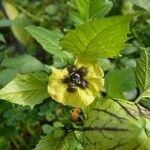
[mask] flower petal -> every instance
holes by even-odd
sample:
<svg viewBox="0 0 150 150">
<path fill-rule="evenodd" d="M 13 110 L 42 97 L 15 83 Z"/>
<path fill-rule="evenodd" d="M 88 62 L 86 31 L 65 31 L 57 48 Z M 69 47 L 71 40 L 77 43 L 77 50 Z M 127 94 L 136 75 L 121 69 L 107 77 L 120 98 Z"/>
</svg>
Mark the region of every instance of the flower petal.
<svg viewBox="0 0 150 150">
<path fill-rule="evenodd" d="M 77 68 L 84 67 L 82 66 L 87 67 L 88 71 L 88 73 L 85 77 L 85 79 L 88 83 L 88 87 L 86 89 L 82 89 L 78 87 L 77 86 L 77 90 L 75 92 L 71 93 L 67 91 L 68 84 L 64 84 L 62 81 L 63 77 L 68 74 L 68 73 L 67 69 L 60 70 L 53 68 L 52 69 L 52 74 L 49 79 L 48 90 L 49 93 L 53 99 L 61 103 L 66 105 L 70 105 L 74 107 L 83 108 L 85 107 L 94 101 L 94 99 L 98 96 L 99 92 L 103 86 L 104 85 L 104 81 L 103 77 L 104 75 L 102 69 L 98 66 L 100 65 L 95 64 L 79 62 L 77 61 L 75 64 Z"/>
<path fill-rule="evenodd" d="M 103 71 L 100 66 L 96 63 L 89 62 L 91 63 L 87 62 L 83 61 L 83 63 L 80 59 L 80 61 L 76 61 L 75 64 L 77 67 L 78 68 L 82 67 L 83 66 L 87 68 L 88 69 L 88 73 L 85 78 L 87 79 L 90 78 L 97 78 L 105 76 L 104 75 Z"/>
<path fill-rule="evenodd" d="M 88 88 L 93 94 L 93 95 L 97 96 L 99 92 L 102 88 L 104 84 L 104 79 L 102 78 L 90 78 L 89 80 L 88 78 L 88 82 L 89 84 Z"/>
<path fill-rule="evenodd" d="M 48 90 L 48 92 L 53 99 L 61 103 L 62 103 L 62 102 L 64 98 L 65 92 L 66 94 L 67 85 L 62 83 L 62 80 L 64 76 L 65 76 L 67 71 L 65 70 L 60 70 L 53 68 L 52 69 L 52 74 L 49 79 Z"/>
<path fill-rule="evenodd" d="M 85 100 L 85 95 L 81 95 L 81 89 L 78 88 L 76 92 L 75 93 L 71 93 L 67 92 L 65 94 L 64 104 L 73 106 L 74 107 L 82 108 L 88 105 L 85 104 L 84 98 Z"/>
</svg>

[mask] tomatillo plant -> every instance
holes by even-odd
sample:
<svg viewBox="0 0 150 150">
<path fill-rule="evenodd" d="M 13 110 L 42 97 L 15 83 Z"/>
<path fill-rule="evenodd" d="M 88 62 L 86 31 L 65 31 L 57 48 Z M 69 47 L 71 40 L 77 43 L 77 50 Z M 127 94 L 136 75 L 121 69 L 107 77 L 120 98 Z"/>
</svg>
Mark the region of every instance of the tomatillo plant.
<svg viewBox="0 0 150 150">
<path fill-rule="evenodd" d="M 91 11 L 93 7 L 87 6 L 87 4 L 91 5 L 93 1 L 90 3 L 83 3 L 79 0 L 77 0 L 77 5 L 79 8 L 81 25 L 76 27 L 74 30 L 69 30 L 65 35 L 59 32 L 47 30 L 41 27 L 33 26 L 29 26 L 25 28 L 42 46 L 45 50 L 53 55 L 54 64 L 50 66 L 44 65 L 42 74 L 35 74 L 31 73 L 27 74 L 19 74 L 9 83 L 0 90 L 0 99 L 6 100 L 10 102 L 22 105 L 28 105 L 32 108 L 36 105 L 42 103 L 43 99 L 51 100 L 50 97 L 64 106 L 75 109 L 71 113 L 72 121 L 69 117 L 68 123 L 66 118 L 52 131 L 52 133 L 41 139 L 35 150 L 58 150 L 62 149 L 67 150 L 104 150 L 111 149 L 124 150 L 126 149 L 131 150 L 135 149 L 144 150 L 148 150 L 150 146 L 150 122 L 149 111 L 138 104 L 137 103 L 142 100 L 146 100 L 150 98 L 150 48 L 141 48 L 141 56 L 137 62 L 135 70 L 137 85 L 140 90 L 140 94 L 136 100 L 136 103 L 123 100 L 119 97 L 113 97 L 111 93 L 104 97 L 101 93 L 104 83 L 104 73 L 98 60 L 104 58 L 113 58 L 119 56 L 121 50 L 125 47 L 125 43 L 128 39 L 127 35 L 129 32 L 129 24 L 132 17 L 130 16 L 115 16 L 104 18 L 98 18 L 99 15 L 104 16 L 99 10 L 100 8 Z M 112 6 L 111 1 L 105 1 L 109 7 L 109 11 Z M 84 11 L 81 9 L 82 5 L 86 6 Z M 56 64 L 56 60 L 59 60 L 60 65 Z M 108 86 L 108 82 L 105 90 L 109 91 Z M 107 14 L 108 10 L 105 13 Z"/>
<path fill-rule="evenodd" d="M 85 23 L 74 30 L 70 30 L 64 37 L 61 33 L 54 31 L 49 31 L 41 27 L 31 26 L 25 28 L 43 47 L 46 50 L 62 61 L 64 65 L 60 70 L 53 66 L 49 68 L 52 72 L 49 77 L 49 81 L 46 81 L 46 78 L 41 78 L 35 74 L 21 75 L 17 76 L 14 80 L 4 87 L 0 92 L 0 98 L 5 99 L 16 104 L 29 105 L 33 107 L 37 104 L 41 103 L 44 99 L 50 96 L 55 100 L 65 105 L 69 105 L 77 107 L 82 108 L 88 105 L 93 102 L 104 85 L 103 72 L 101 68 L 98 64 L 98 58 L 110 58 L 118 55 L 120 50 L 124 47 L 124 44 L 127 39 L 127 35 L 129 28 L 129 22 L 132 18 L 129 16 L 116 16 L 107 18 L 99 19 L 95 19 Z M 67 70 L 63 68 L 70 65 L 71 62 L 75 66 L 74 71 Z M 67 81 L 69 83 L 64 83 L 66 79 Z M 47 70 L 47 66 L 45 70 Z M 14 86 L 14 88 L 11 87 Z"/>
</svg>

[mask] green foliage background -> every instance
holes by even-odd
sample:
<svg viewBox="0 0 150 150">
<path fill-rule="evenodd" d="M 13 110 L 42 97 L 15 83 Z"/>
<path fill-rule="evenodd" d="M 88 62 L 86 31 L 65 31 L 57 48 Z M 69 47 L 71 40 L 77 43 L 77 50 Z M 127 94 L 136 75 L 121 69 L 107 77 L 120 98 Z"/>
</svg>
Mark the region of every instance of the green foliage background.
<svg viewBox="0 0 150 150">
<path fill-rule="evenodd" d="M 60 37 L 70 29 L 74 29 L 76 26 L 80 25 L 89 20 L 95 18 L 101 18 L 106 15 L 109 16 L 129 14 L 133 12 L 139 12 L 139 15 L 132 20 L 130 26 L 130 30 L 128 44 L 117 58 L 103 59 L 99 59 L 99 63 L 102 67 L 106 76 L 106 83 L 102 95 L 108 95 L 113 98 L 127 99 L 127 100 L 131 101 L 137 97 L 141 91 L 141 93 L 146 89 L 142 88 L 138 92 L 133 69 L 136 65 L 136 59 L 139 58 L 141 51 L 140 47 L 150 47 L 150 14 L 148 6 L 149 0 L 144 0 L 141 2 L 133 0 L 131 4 L 129 0 L 120 0 L 102 1 L 102 7 L 98 7 L 92 12 L 93 8 L 87 7 L 83 10 L 79 0 L 77 0 L 79 9 L 79 13 L 73 0 L 69 1 L 65 0 L 49 0 L 51 1 L 43 0 L 36 1 L 32 0 L 14 0 L 12 4 L 21 14 L 15 21 L 10 20 L 1 2 L 0 17 L 0 88 L 4 87 L 9 82 L 16 77 L 16 81 L 25 80 L 15 76 L 19 73 L 28 73 L 28 76 L 24 76 L 24 78 L 34 78 L 35 82 L 35 86 L 40 85 L 43 89 L 46 81 L 45 81 L 50 73 L 49 69 L 47 65 L 53 65 L 60 68 L 72 62 L 74 59 L 68 52 L 63 51 L 53 43 L 52 47 L 46 47 L 46 45 L 42 45 L 42 47 L 34 40 L 30 37 L 28 32 L 23 28 L 28 25 L 37 25 L 56 32 L 59 31 L 58 37 Z M 32 109 L 26 106 L 25 107 L 9 103 L 5 101 L 0 100 L 0 150 L 28 150 L 33 149 L 40 139 L 42 135 L 48 135 L 48 138 L 54 141 L 51 146 L 55 145 L 55 141 L 65 134 L 67 128 L 77 128 L 81 126 L 81 124 L 74 125 L 70 120 L 70 112 L 71 108 L 67 106 L 65 107 L 48 98 L 47 93 L 45 93 L 45 100 L 43 103 L 36 106 Z M 63 143 L 58 143 L 66 148 L 70 144 L 68 139 L 74 139 L 74 133 L 71 132 L 63 141 Z M 138 97 L 138 99 L 145 98 L 146 101 L 140 103 L 146 108 L 150 109 L 150 105 L 147 101 L 147 93 L 149 91 L 149 87 L 145 86 L 148 91 L 142 94 L 143 97 Z M 43 37 L 46 40 L 53 39 L 53 41 L 57 43 L 57 37 L 53 37 L 51 31 L 48 36 L 43 30 Z M 33 105 L 30 95 L 26 98 L 31 104 L 32 107 Z M 55 128 L 56 139 L 53 139 L 52 134 Z M 78 141 L 74 140 L 73 145 L 77 145 Z M 39 36 L 33 31 L 33 37 Z M 78 149 L 82 149 L 82 145 L 78 144 Z M 150 80 L 142 78 L 142 80 L 146 80 L 148 84 Z M 137 62 L 141 64 L 143 63 L 142 59 Z M 82 142 L 81 138 L 84 139 L 84 135 L 78 139 Z M 87 126 L 84 128 L 88 128 L 88 121 L 85 121 Z M 52 56 L 56 51 L 58 55 Z M 30 73 L 34 73 L 34 76 L 31 76 Z M 31 26 L 26 30 L 31 30 Z M 89 132 L 86 137 L 90 137 Z M 44 76 L 43 80 L 39 77 Z M 91 5 L 95 7 L 99 5 Z M 65 129 L 66 130 L 60 130 L 60 128 Z M 137 76 L 139 74 L 135 71 Z M 35 87 L 31 87 L 32 90 Z M 19 87 L 18 90 L 22 90 Z M 142 55 L 144 58 L 144 53 Z"/>
</svg>

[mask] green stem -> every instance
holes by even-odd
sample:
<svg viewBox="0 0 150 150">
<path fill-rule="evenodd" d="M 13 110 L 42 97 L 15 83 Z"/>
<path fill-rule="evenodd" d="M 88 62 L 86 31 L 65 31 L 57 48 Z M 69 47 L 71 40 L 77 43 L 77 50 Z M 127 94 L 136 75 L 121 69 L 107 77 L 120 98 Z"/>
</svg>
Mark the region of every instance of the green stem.
<svg viewBox="0 0 150 150">
<path fill-rule="evenodd" d="M 30 134 L 30 135 L 34 137 L 35 135 L 34 131 L 32 129 L 27 123 L 26 125 L 27 129 Z"/>
<path fill-rule="evenodd" d="M 19 145 L 13 137 L 10 137 L 11 142 L 14 144 L 17 149 L 19 149 Z"/>
<path fill-rule="evenodd" d="M 16 138 L 20 143 L 21 145 L 27 148 L 28 148 L 27 144 L 26 144 L 21 136 L 16 136 Z"/>
<path fill-rule="evenodd" d="M 43 22 L 43 20 L 33 15 L 20 6 L 19 5 L 15 3 L 15 4 L 17 8 L 28 16 L 38 21 Z"/>
<path fill-rule="evenodd" d="M 138 103 L 141 99 L 142 96 L 140 94 L 135 101 L 135 103 Z"/>
</svg>

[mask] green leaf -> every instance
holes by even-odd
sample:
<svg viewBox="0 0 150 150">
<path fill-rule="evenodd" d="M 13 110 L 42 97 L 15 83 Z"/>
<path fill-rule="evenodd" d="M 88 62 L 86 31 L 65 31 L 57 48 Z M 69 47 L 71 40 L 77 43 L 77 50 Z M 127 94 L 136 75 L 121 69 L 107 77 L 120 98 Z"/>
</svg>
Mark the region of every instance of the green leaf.
<svg viewBox="0 0 150 150">
<path fill-rule="evenodd" d="M 135 149 L 142 150 L 148 150 L 150 146 L 150 112 L 144 108 L 137 104 L 137 106 L 135 103 L 124 100 L 101 99 L 100 99 L 96 99 L 98 100 L 88 108 L 87 107 L 87 111 L 88 113 L 87 118 L 84 123 L 84 134 L 83 136 L 84 140 L 85 150 L 101 150 L 99 149 L 106 150 L 110 149 L 113 150 L 131 150 Z"/>
<path fill-rule="evenodd" d="M 11 26 L 12 25 L 12 21 L 8 19 L 1 19 L 0 22 L 0 28 L 5 27 Z"/>
<path fill-rule="evenodd" d="M 54 67 L 59 68 L 61 68 L 68 65 L 69 64 L 73 64 L 74 60 L 74 56 L 72 54 L 65 51 L 62 51 L 63 57 L 58 57 L 54 56 L 53 59 L 53 63 Z"/>
<path fill-rule="evenodd" d="M 14 58 L 9 57 L 3 60 L 3 62 L 1 64 L 2 67 L 7 67 L 12 69 L 16 69 L 20 71 L 22 73 L 30 72 L 34 72 L 41 71 L 43 68 L 44 70 L 44 64 L 42 64 L 39 60 L 34 57 L 30 55 L 25 54 L 23 55 L 17 56 Z"/>
<path fill-rule="evenodd" d="M 4 86 L 14 78 L 17 74 L 18 72 L 19 74 L 19 71 L 15 69 L 11 69 L 7 68 L 8 69 L 1 70 L 0 75 L 0 85 Z"/>
<path fill-rule="evenodd" d="M 63 49 L 74 54 L 75 56 L 84 58 L 89 59 L 94 59 L 100 57 L 113 57 L 119 54 L 119 51 L 124 47 L 124 43 L 127 39 L 128 28 L 129 20 L 132 18 L 128 16 L 117 16 L 113 17 L 105 18 L 98 20 L 93 20 L 87 23 L 86 23 L 74 30 L 69 32 L 68 34 L 61 39 L 61 45 Z"/>
<path fill-rule="evenodd" d="M 150 98 L 150 47 L 148 48 L 142 48 L 142 52 L 140 57 L 137 61 L 137 64 L 135 72 L 136 76 L 137 84 L 140 91 L 140 95 L 139 96 L 136 100 L 136 102 L 138 102 L 143 99 L 146 98 Z"/>
<path fill-rule="evenodd" d="M 46 134 L 46 135 L 51 133 L 52 132 L 54 127 L 48 124 L 44 124 L 43 126 L 42 124 L 42 129 L 44 134 Z"/>
<path fill-rule="evenodd" d="M 6 68 L 6 69 L 1 70 L 0 77 L 0 85 L 5 85 L 9 82 L 19 73 L 31 73 L 38 72 L 45 69 L 44 64 L 43 65 L 40 61 L 33 57 L 29 55 L 22 55 L 20 56 L 16 56 L 15 58 L 11 58 L 9 57 L 3 60 L 2 64 L 1 62 L 1 67 Z"/>
<path fill-rule="evenodd" d="M 82 146 L 81 145 L 77 140 L 74 133 L 72 132 L 67 135 L 63 137 L 59 138 L 55 137 L 53 134 L 47 135 L 49 136 L 42 137 L 42 138 L 34 150 L 83 150 Z"/>
<path fill-rule="evenodd" d="M 107 91 L 108 96 L 112 98 L 124 98 L 123 93 L 124 92 L 130 91 L 135 88 L 136 88 L 135 76 L 133 70 L 131 68 L 127 68 L 125 69 L 120 69 L 122 70 L 116 69 L 115 69 L 109 72 L 106 76 L 106 81 L 105 79 L 106 83 L 105 84 Z"/>
<path fill-rule="evenodd" d="M 70 63 L 70 61 L 74 60 L 74 58 L 72 54 L 64 51 L 62 51 L 62 49 L 59 45 L 59 39 L 63 36 L 62 34 L 58 32 L 52 31 L 47 30 L 41 27 L 33 26 L 29 26 L 27 27 L 26 28 L 26 29 L 31 35 L 32 36 L 39 42 L 46 51 L 54 55 L 54 66 L 59 67 L 65 66 L 66 64 Z"/>
<path fill-rule="evenodd" d="M 0 91 L 0 99 L 3 99 L 13 103 L 19 104 L 25 106 L 23 105 L 28 105 L 32 108 L 37 104 L 41 103 L 45 98 L 49 97 L 48 93 L 47 92 L 47 83 L 36 76 L 31 74 L 22 74 L 18 75 L 17 74 L 16 78 L 9 83 L 3 88 Z"/>
<path fill-rule="evenodd" d="M 24 29 L 25 27 L 30 25 L 32 24 L 29 18 L 24 14 L 19 14 L 21 15 L 17 16 L 17 18 L 13 21 L 12 26 L 12 31 L 15 36 L 19 41 L 20 42 L 24 45 L 27 45 L 29 43 L 30 37 L 29 33 Z"/>
<path fill-rule="evenodd" d="M 4 43 L 6 42 L 4 37 L 0 32 L 0 41 Z"/>
<path fill-rule="evenodd" d="M 59 33 L 54 31 L 50 31 L 45 29 L 41 27 L 33 26 L 29 26 L 25 28 L 31 35 L 33 37 L 41 44 L 46 51 L 58 57 L 62 57 L 62 53 L 61 48 L 58 44 L 59 42 L 59 40 L 62 36 L 63 35 Z"/>
<path fill-rule="evenodd" d="M 3 6 L 8 17 L 9 18 L 12 20 L 16 19 L 19 14 L 18 10 L 17 9 L 14 5 L 14 4 L 10 2 L 12 1 L 3 0 L 2 3 Z"/>
<path fill-rule="evenodd" d="M 108 0 L 76 0 L 76 3 L 80 13 L 82 19 L 86 21 L 87 21 L 93 18 L 98 17 L 102 17 L 106 15 L 110 10 L 112 7 L 112 2 Z"/>
<path fill-rule="evenodd" d="M 150 11 L 150 0 L 130 0 L 130 2 L 138 6 L 147 10 L 148 11 Z"/>
</svg>

